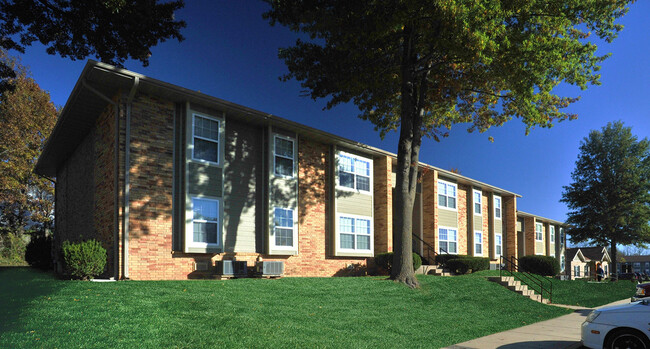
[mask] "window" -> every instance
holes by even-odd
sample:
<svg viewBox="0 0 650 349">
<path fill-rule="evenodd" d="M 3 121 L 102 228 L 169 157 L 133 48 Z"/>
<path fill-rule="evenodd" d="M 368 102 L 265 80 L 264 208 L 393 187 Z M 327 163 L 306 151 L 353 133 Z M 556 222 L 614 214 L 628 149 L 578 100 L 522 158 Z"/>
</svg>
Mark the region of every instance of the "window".
<svg viewBox="0 0 650 349">
<path fill-rule="evenodd" d="M 275 237 L 274 242 L 277 247 L 294 247 L 294 212 L 292 209 L 276 208 L 274 210 L 274 233 Z"/>
<path fill-rule="evenodd" d="M 562 246 L 564 246 L 565 240 L 564 228 L 560 228 L 560 242 Z"/>
<path fill-rule="evenodd" d="M 341 249 L 350 250 L 354 250 L 371 251 L 371 220 L 366 218 L 359 218 L 343 216 L 339 216 L 340 246 Z"/>
<path fill-rule="evenodd" d="M 604 269 L 605 276 L 608 275 L 608 265 L 606 265 L 605 264 Z"/>
<path fill-rule="evenodd" d="M 500 196 L 494 196 L 494 213 L 495 219 L 501 219 L 502 217 L 502 200 Z"/>
<path fill-rule="evenodd" d="M 474 214 L 480 216 L 482 215 L 482 192 L 478 190 L 473 190 L 474 204 Z"/>
<path fill-rule="evenodd" d="M 458 253 L 457 246 L 457 230 L 449 228 L 439 228 L 439 253 L 443 253 L 456 254 Z"/>
<path fill-rule="evenodd" d="M 535 240 L 539 241 L 543 241 L 543 228 L 542 223 L 536 223 L 535 228 L 536 231 Z"/>
<path fill-rule="evenodd" d="M 482 237 L 482 232 L 480 231 L 475 231 L 474 240 L 474 254 L 480 256 L 482 256 L 482 248 L 483 244 Z"/>
<path fill-rule="evenodd" d="M 550 243 L 555 243 L 555 226 L 550 226 Z"/>
<path fill-rule="evenodd" d="M 456 196 L 457 188 L 456 184 L 439 180 L 438 183 L 438 206 L 445 208 L 456 209 Z"/>
<path fill-rule="evenodd" d="M 345 188 L 355 189 L 359 191 L 370 192 L 371 184 L 370 180 L 371 172 L 371 162 L 370 160 L 357 157 L 351 154 L 344 153 L 340 153 L 338 157 L 338 172 L 339 186 Z"/>
<path fill-rule="evenodd" d="M 193 197 L 192 200 L 193 222 L 193 235 L 192 242 L 199 245 L 206 245 L 211 244 L 216 245 L 220 245 L 220 240 L 218 232 L 219 216 L 219 200 L 200 198 Z"/>
<path fill-rule="evenodd" d="M 580 266 L 574 266 L 574 276 L 576 277 L 580 277 Z"/>
<path fill-rule="evenodd" d="M 216 119 L 195 114 L 193 116 L 193 159 L 198 160 L 215 163 L 219 164 L 219 138 L 220 122 Z"/>
<path fill-rule="evenodd" d="M 277 136 L 277 134 L 274 138 L 274 171 L 275 175 L 290 177 L 294 177 L 294 140 L 287 137 Z"/>
<path fill-rule="evenodd" d="M 502 234 L 495 234 L 495 254 L 498 256 L 502 255 Z"/>
<path fill-rule="evenodd" d="M 584 265 L 583 270 L 584 268 L 584 275 L 586 278 L 589 274 L 589 269 L 588 265 Z"/>
<path fill-rule="evenodd" d="M 560 266 L 561 272 L 564 272 L 565 270 L 565 257 L 563 254 L 561 257 Z"/>
</svg>

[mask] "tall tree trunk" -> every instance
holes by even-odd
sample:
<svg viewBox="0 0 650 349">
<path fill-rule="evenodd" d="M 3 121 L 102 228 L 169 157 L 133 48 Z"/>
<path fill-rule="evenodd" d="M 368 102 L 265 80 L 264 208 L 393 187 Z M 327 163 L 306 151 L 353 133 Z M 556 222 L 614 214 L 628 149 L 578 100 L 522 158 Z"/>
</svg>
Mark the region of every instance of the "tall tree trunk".
<svg viewBox="0 0 650 349">
<path fill-rule="evenodd" d="M 612 238 L 611 241 L 611 245 L 610 249 L 612 262 L 610 272 L 610 276 L 615 273 L 617 272 L 617 253 L 616 238 Z"/>
<path fill-rule="evenodd" d="M 415 73 L 414 75 L 416 58 L 412 49 L 412 39 L 410 28 L 405 28 L 405 40 L 402 59 L 401 113 L 400 136 L 398 147 L 398 151 L 394 213 L 394 244 L 395 250 L 393 264 L 391 272 L 391 279 L 397 282 L 401 282 L 412 288 L 418 288 L 419 284 L 414 272 L 412 260 L 412 219 L 414 202 L 418 176 L 419 153 L 422 135 L 422 117 L 418 100 L 418 91 Z"/>
</svg>

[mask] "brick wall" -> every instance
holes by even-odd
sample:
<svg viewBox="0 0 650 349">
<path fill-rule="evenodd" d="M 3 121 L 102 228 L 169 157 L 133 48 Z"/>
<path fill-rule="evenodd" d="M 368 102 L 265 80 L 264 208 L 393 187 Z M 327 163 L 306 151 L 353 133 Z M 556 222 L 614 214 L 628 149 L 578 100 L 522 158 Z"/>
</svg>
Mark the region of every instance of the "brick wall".
<svg viewBox="0 0 650 349">
<path fill-rule="evenodd" d="M 514 256 L 518 258 L 518 245 L 518 241 L 516 225 L 517 223 L 517 215 L 516 196 L 502 196 L 503 208 L 502 219 L 505 220 L 505 224 L 503 232 L 504 245 L 506 257 Z"/>
<path fill-rule="evenodd" d="M 437 249 L 437 211 L 438 213 L 437 204 L 437 171 L 431 170 L 423 170 L 422 183 L 422 195 L 423 240 L 430 245 Z"/>
<path fill-rule="evenodd" d="M 379 157 L 374 159 L 373 165 L 374 199 L 374 219 L 375 241 L 374 239 L 375 254 L 385 252 L 393 252 L 393 213 L 392 208 L 393 204 L 392 189 L 392 158 L 387 157 Z"/>
<path fill-rule="evenodd" d="M 486 192 L 482 192 L 482 221 L 483 243 L 483 257 L 492 258 L 494 249 L 493 244 L 494 239 L 493 232 L 489 226 L 489 217 L 490 213 L 489 208 L 489 196 Z"/>
<path fill-rule="evenodd" d="M 458 220 L 458 254 L 467 255 L 472 255 L 472 251 L 468 249 L 468 225 L 467 224 L 468 206 L 467 208 L 468 203 L 467 196 L 469 192 L 471 196 L 471 187 L 462 184 L 458 184 L 457 200 Z M 472 235 L 474 229 L 469 229 L 471 232 Z"/>
</svg>

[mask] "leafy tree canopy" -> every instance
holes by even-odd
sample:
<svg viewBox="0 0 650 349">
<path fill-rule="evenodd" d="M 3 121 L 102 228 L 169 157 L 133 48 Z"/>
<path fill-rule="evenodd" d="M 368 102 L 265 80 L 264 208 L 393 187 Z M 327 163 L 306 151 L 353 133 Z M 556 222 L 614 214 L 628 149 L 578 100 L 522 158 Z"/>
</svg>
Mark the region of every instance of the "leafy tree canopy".
<svg viewBox="0 0 650 349">
<path fill-rule="evenodd" d="M 74 60 L 94 56 L 105 62 L 120 65 L 127 59 L 132 58 L 140 61 L 146 66 L 151 53 L 150 48 L 167 39 L 174 38 L 180 41 L 184 39 L 179 30 L 186 26 L 184 21 L 175 21 L 174 12 L 184 6 L 184 2 L 180 0 L 162 3 L 157 0 L 136 1 L 128 0 L 86 1 L 82 0 L 0 0 L 0 48 L 24 53 L 26 47 L 37 41 L 45 45 L 48 54 L 59 54 L 63 57 L 69 57 Z M 0 78 L 15 77 L 10 66 L 0 64 Z M 5 82 L 3 86 L 5 91 L 9 85 Z"/>
<path fill-rule="evenodd" d="M 290 71 L 283 79 L 297 79 L 313 99 L 328 98 L 326 108 L 351 101 L 361 109 L 360 117 L 373 123 L 382 136 L 393 130 L 400 130 L 395 200 L 394 243 L 396 250 L 392 278 L 417 287 L 417 281 L 410 270 L 412 210 L 417 178 L 417 166 L 422 135 L 439 140 L 455 123 L 469 123 L 469 131 L 484 131 L 493 126 L 498 126 L 515 117 L 522 119 L 528 130 L 533 126 L 550 127 L 554 122 L 576 117 L 563 109 L 579 98 L 559 96 L 552 91 L 561 81 L 584 88 L 598 83 L 600 64 L 608 55 L 596 55 L 596 46 L 589 41 L 591 34 L 611 42 L 622 28 L 614 21 L 626 13 L 629 0 L 452 0 L 430 1 L 266 0 L 272 7 L 264 16 L 273 24 L 278 23 L 304 35 L 291 47 L 280 49 L 279 55 Z"/>
<path fill-rule="evenodd" d="M 54 189 L 51 181 L 37 176 L 32 170 L 46 140 L 53 128 L 57 118 L 57 110 L 51 101 L 48 93 L 42 90 L 29 75 L 28 69 L 2 51 L 0 55 L 0 61 L 15 72 L 16 77 L 8 80 L 15 88 L 0 95 L 0 226 L 16 232 L 23 231 L 27 223 L 39 223 L 46 226 L 50 224 Z"/>
<path fill-rule="evenodd" d="M 640 140 L 632 134 L 632 130 L 619 121 L 606 125 L 601 131 L 593 130 L 581 143 L 579 156 L 572 177 L 573 182 L 564 188 L 563 196 L 561 201 L 566 203 L 570 210 L 567 222 L 573 226 L 568 231 L 573 242 L 590 241 L 599 244 L 611 245 L 612 258 L 615 262 L 617 244 L 642 246 L 650 241 L 650 143 L 647 138 Z"/>
</svg>

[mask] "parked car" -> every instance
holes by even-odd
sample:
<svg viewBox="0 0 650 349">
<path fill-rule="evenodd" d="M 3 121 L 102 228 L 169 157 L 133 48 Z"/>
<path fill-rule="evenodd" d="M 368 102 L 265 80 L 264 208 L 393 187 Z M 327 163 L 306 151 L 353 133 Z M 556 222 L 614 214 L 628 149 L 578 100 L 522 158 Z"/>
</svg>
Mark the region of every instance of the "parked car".
<svg viewBox="0 0 650 349">
<path fill-rule="evenodd" d="M 650 348 L 650 329 L 648 324 L 650 323 L 650 298 L 622 305 L 599 308 L 590 313 L 581 328 L 581 336 L 582 344 L 589 348 Z"/>
<path fill-rule="evenodd" d="M 631 299 L 631 301 L 638 301 L 650 296 L 650 283 L 645 283 L 641 284 L 637 284 L 636 288 L 636 292 L 634 296 Z"/>
</svg>

